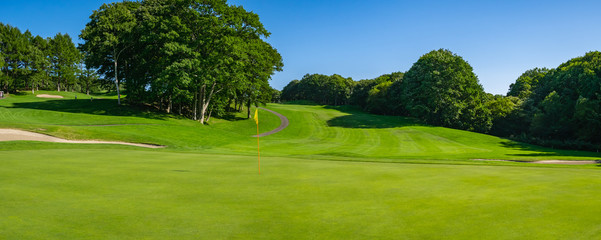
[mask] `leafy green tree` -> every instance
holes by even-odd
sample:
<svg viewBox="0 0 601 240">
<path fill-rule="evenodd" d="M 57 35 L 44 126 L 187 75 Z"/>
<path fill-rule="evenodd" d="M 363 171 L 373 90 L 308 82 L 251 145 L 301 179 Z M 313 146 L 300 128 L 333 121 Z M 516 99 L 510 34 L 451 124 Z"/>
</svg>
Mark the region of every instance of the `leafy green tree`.
<svg viewBox="0 0 601 240">
<path fill-rule="evenodd" d="M 138 2 L 124 2 L 104 5 L 92 15 L 81 36 L 84 42 L 80 47 L 86 54 L 86 65 L 96 68 L 105 76 L 114 76 L 116 87 L 120 87 L 120 75 L 124 80 L 129 101 L 152 104 L 168 112 L 176 111 L 204 123 L 213 112 L 218 114 L 228 109 L 227 105 L 236 97 L 236 103 L 244 101 L 249 105 L 253 102 L 261 101 L 261 95 L 268 80 L 274 71 L 279 71 L 283 65 L 279 53 L 263 40 L 270 35 L 256 15 L 239 6 L 232 6 L 221 0 L 146 0 Z"/>
<path fill-rule="evenodd" d="M 347 104 L 352 92 L 355 82 L 350 78 L 345 78 L 336 74 L 330 76 L 319 74 L 307 74 L 299 81 L 295 80 L 288 84 L 282 91 L 282 100 L 286 101 L 295 100 L 307 100 L 322 104 L 335 105 L 340 105 Z"/>
<path fill-rule="evenodd" d="M 81 54 L 72 41 L 71 37 L 67 34 L 58 33 L 49 41 L 50 49 L 50 58 L 52 75 L 55 80 L 57 88 L 57 91 L 61 91 L 61 85 L 66 92 L 71 85 L 71 87 L 76 84 L 77 64 L 81 58 Z"/>
<path fill-rule="evenodd" d="M 300 91 L 299 87 L 301 86 L 299 85 L 300 81 L 298 80 L 292 80 L 282 89 L 281 98 L 282 101 L 292 101 L 301 100 L 302 96 L 299 96 Z"/>
<path fill-rule="evenodd" d="M 32 92 L 34 92 L 34 88 L 38 88 L 40 85 L 45 86 L 49 86 L 50 84 L 49 72 L 51 65 L 49 57 L 49 44 L 47 40 L 39 36 L 35 36 L 31 41 L 30 48 L 29 54 L 30 52 L 31 69 L 31 73 L 29 77 Z"/>
<path fill-rule="evenodd" d="M 490 116 L 487 116 L 484 105 L 484 91 L 470 65 L 459 56 L 448 50 L 441 49 L 424 54 L 403 77 L 403 88 L 402 100 L 408 113 L 412 116 L 422 119 L 431 124 L 455 128 L 485 132 L 490 128 Z"/>
<path fill-rule="evenodd" d="M 518 98 L 513 96 L 509 96 L 495 95 L 489 94 L 488 99 L 485 104 L 488 110 L 489 108 L 492 122 L 492 126 L 489 133 L 499 136 L 510 136 L 518 132 L 517 128 L 521 126 L 524 130 L 522 119 L 516 114 L 520 113 L 518 108 L 522 101 Z M 527 126 L 525 129 L 527 130 Z"/>
<path fill-rule="evenodd" d="M 512 96 L 517 97 L 523 100 L 529 97 L 532 92 L 537 86 L 539 82 L 550 70 L 546 68 L 533 68 L 535 69 L 528 70 L 521 75 L 516 81 L 516 82 L 511 84 L 507 96 Z"/>
<path fill-rule="evenodd" d="M 375 86 L 369 91 L 366 106 L 366 110 L 373 113 L 380 114 L 389 114 L 393 111 L 390 108 L 390 98 L 389 89 L 393 82 L 389 81 L 385 81 Z"/>
<path fill-rule="evenodd" d="M 537 137 L 566 141 L 571 140 L 580 140 L 597 143 L 601 143 L 598 136 L 601 135 L 601 126 L 597 117 L 601 113 L 598 104 L 601 100 L 601 52 L 590 52 L 581 57 L 574 58 L 548 72 L 535 89 L 528 100 L 535 110 L 531 127 L 531 134 Z"/>
<path fill-rule="evenodd" d="M 137 23 L 136 18 L 130 9 L 139 6 L 134 2 L 120 2 L 118 3 L 104 4 L 90 16 L 90 21 L 82 32 L 80 37 L 85 42 L 79 47 L 83 51 L 87 53 L 86 64 L 91 67 L 100 68 L 100 71 L 106 75 L 112 71 L 118 96 L 118 104 L 121 104 L 119 74 L 119 66 L 120 58 L 125 50 L 132 46 L 133 39 L 132 32 Z M 106 62 L 112 62 L 112 69 L 108 69 Z"/>
<path fill-rule="evenodd" d="M 92 69 L 81 62 L 79 65 L 79 70 L 78 79 L 79 85 L 80 83 L 82 87 L 82 91 L 85 91 L 86 95 L 89 95 L 91 90 L 98 86 L 99 84 L 99 80 L 100 78 L 94 69 Z"/>
<path fill-rule="evenodd" d="M 28 69 L 26 67 L 28 60 L 27 58 L 29 54 L 29 43 L 27 38 L 18 28 L 0 23 L 0 52 L 2 52 L 4 57 L 4 75 L 0 83 L 3 90 L 7 93 L 11 91 L 15 91 L 22 82 L 21 80 L 27 77 L 28 73 Z"/>
</svg>

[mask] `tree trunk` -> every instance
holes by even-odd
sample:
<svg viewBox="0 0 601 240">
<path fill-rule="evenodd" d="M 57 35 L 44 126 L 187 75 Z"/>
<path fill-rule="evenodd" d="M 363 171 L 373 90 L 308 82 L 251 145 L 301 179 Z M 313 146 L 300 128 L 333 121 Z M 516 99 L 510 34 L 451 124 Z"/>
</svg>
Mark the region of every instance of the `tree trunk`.
<svg viewBox="0 0 601 240">
<path fill-rule="evenodd" d="M 200 123 L 203 124 L 205 123 L 205 116 L 211 99 L 213 95 L 216 91 L 215 90 L 216 83 L 215 81 L 212 85 L 208 94 L 207 96 L 206 89 L 206 83 L 201 89 L 201 95 L 200 100 L 201 106 L 199 106 L 200 108 Z M 217 91 L 218 93 L 221 89 Z"/>
<path fill-rule="evenodd" d="M 251 114 L 250 110 L 251 106 L 251 101 L 250 96 L 247 102 L 247 118 L 249 119 L 251 118 Z"/>
<path fill-rule="evenodd" d="M 193 120 L 198 120 L 197 117 L 197 104 L 198 94 L 196 91 L 195 94 L 193 102 Z"/>
<path fill-rule="evenodd" d="M 210 120 L 213 108 L 212 106 L 209 112 L 208 117 L 206 121 L 208 123 Z"/>
<path fill-rule="evenodd" d="M 170 94 L 168 100 L 167 113 L 171 113 L 172 103 L 172 97 Z"/>
<path fill-rule="evenodd" d="M 120 93 L 118 77 L 118 65 L 117 60 L 114 60 L 114 65 L 115 77 L 115 81 L 118 97 L 118 105 L 120 105 Z M 115 56 L 115 51 L 114 49 L 114 55 L 112 56 Z"/>
</svg>

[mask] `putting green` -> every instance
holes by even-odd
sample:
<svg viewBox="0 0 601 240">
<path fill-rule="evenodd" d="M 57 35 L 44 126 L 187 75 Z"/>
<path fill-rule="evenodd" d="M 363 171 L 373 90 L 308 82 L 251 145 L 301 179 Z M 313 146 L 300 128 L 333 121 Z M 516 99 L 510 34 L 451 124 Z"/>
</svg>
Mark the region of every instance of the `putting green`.
<svg viewBox="0 0 601 240">
<path fill-rule="evenodd" d="M 590 239 L 600 235 L 601 210 L 597 205 L 601 190 L 601 173 L 596 169 L 537 168 L 431 164 L 407 164 L 324 161 L 277 157 L 262 158 L 262 173 L 258 175 L 255 157 L 127 150 L 64 149 L 60 150 L 32 150 L 3 152 L 4 157 L 0 162 L 0 235 L 7 239 L 174 239 L 394 239 Z"/>
</svg>

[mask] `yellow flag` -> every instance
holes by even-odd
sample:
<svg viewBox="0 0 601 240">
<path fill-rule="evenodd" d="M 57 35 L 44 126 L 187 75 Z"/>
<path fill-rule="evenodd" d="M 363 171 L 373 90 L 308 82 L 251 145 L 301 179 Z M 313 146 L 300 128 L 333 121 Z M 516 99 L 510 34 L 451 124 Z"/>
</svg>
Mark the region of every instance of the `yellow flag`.
<svg viewBox="0 0 601 240">
<path fill-rule="evenodd" d="M 257 125 L 259 124 L 258 111 L 258 109 L 256 109 L 255 112 L 254 117 L 253 117 Z"/>
</svg>

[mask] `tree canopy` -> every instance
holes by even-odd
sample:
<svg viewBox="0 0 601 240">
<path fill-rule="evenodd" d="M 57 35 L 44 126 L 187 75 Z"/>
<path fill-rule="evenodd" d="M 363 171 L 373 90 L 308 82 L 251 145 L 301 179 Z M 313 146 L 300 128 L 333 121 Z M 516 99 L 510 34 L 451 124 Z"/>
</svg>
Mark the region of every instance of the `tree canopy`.
<svg viewBox="0 0 601 240">
<path fill-rule="evenodd" d="M 441 49 L 424 54 L 403 77 L 403 101 L 406 109 L 411 116 L 422 119 L 431 124 L 455 128 L 485 132 L 491 127 L 484 105 L 484 91 L 470 65 L 459 56 L 448 50 Z"/>
<path fill-rule="evenodd" d="M 124 82 L 128 100 L 135 103 L 144 103 L 154 105 L 169 112 L 175 111 L 204 123 L 214 110 L 220 113 L 234 101 L 241 106 L 243 102 L 248 106 L 269 100 L 271 92 L 267 82 L 275 71 L 281 71 L 283 65 L 281 57 L 275 48 L 264 41 L 270 34 L 264 27 L 255 13 L 249 12 L 240 6 L 229 5 L 223 0 L 147 0 L 138 2 L 122 2 L 103 5 L 90 16 L 90 20 L 80 37 L 85 41 L 80 48 L 86 53 L 86 64 L 100 69 L 103 74 L 113 76 L 117 88 Z"/>
</svg>

